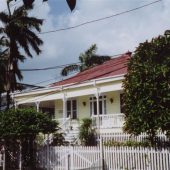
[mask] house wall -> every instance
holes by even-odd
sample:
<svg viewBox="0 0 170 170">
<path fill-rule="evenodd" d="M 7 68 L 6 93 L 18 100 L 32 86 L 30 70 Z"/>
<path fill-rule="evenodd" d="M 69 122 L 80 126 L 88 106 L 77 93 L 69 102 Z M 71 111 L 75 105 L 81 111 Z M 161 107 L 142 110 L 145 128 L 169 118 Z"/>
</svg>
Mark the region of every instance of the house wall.
<svg viewBox="0 0 170 170">
<path fill-rule="evenodd" d="M 55 100 L 55 119 L 63 118 L 63 101 L 61 100 Z"/>
<path fill-rule="evenodd" d="M 107 107 L 106 105 L 107 109 L 107 114 L 120 113 L 120 92 L 118 91 L 116 92 L 112 92 L 106 93 L 107 99 L 107 104 L 106 102 Z M 113 99 L 113 103 L 110 102 L 111 97 Z"/>
<path fill-rule="evenodd" d="M 83 97 L 79 97 L 77 98 L 78 102 L 78 117 L 79 119 L 88 118 L 90 117 L 90 106 L 89 97 L 91 96 L 81 96 Z M 84 107 L 83 102 L 87 103 L 86 104 Z"/>
<path fill-rule="evenodd" d="M 110 92 L 104 93 L 101 95 L 106 95 L 107 98 L 106 103 L 107 110 L 107 114 L 120 113 L 120 92 L 118 91 L 114 92 Z M 90 117 L 90 103 L 89 98 L 92 96 L 90 95 L 86 96 L 83 96 L 75 98 L 77 99 L 77 116 L 81 121 L 81 119 Z M 56 100 L 55 103 L 55 117 L 56 119 L 61 118 L 63 118 L 63 101 L 61 100 Z M 110 102 L 111 97 L 113 99 L 113 103 Z M 83 102 L 87 103 L 86 104 L 84 107 Z"/>
</svg>

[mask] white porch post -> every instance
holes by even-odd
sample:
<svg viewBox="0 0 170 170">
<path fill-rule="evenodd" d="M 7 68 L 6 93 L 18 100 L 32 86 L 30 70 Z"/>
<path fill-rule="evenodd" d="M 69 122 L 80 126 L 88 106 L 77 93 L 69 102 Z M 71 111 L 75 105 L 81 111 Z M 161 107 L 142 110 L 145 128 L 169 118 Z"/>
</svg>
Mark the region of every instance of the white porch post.
<svg viewBox="0 0 170 170">
<path fill-rule="evenodd" d="M 14 108 L 17 109 L 18 107 L 18 106 L 17 102 L 14 102 Z"/>
<path fill-rule="evenodd" d="M 67 100 L 65 96 L 64 94 L 63 99 L 63 122 L 66 117 L 67 119 L 67 109 L 66 104 Z"/>
<path fill-rule="evenodd" d="M 97 115 L 99 118 L 99 111 L 100 113 L 99 108 L 99 94 L 98 91 L 96 95 L 97 107 Z"/>
<path fill-rule="evenodd" d="M 36 108 L 37 112 L 39 112 L 39 108 L 40 102 L 38 100 L 36 103 Z"/>
<path fill-rule="evenodd" d="M 97 118 L 98 122 L 97 120 L 98 128 L 100 128 L 100 123 L 99 112 L 100 114 L 99 105 L 99 92 L 97 88 L 95 96 L 96 97 L 97 107 Z"/>
<path fill-rule="evenodd" d="M 95 94 L 97 106 L 97 117 L 96 121 L 97 127 L 98 141 L 100 144 L 100 120 L 99 113 L 100 115 L 99 101 L 99 96 L 100 96 L 98 88 L 96 88 L 96 93 Z"/>
</svg>

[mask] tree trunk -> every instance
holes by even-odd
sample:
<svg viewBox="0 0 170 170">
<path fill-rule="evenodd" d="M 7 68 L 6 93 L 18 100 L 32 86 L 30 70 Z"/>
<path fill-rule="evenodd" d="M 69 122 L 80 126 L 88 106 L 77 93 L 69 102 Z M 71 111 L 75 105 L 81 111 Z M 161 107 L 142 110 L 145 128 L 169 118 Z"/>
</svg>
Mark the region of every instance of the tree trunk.
<svg viewBox="0 0 170 170">
<path fill-rule="evenodd" d="M 156 133 L 152 128 L 149 133 L 149 139 L 151 143 L 151 146 L 155 146 L 155 141 Z"/>
<path fill-rule="evenodd" d="M 2 93 L 0 91 L 0 112 L 2 109 Z"/>
</svg>

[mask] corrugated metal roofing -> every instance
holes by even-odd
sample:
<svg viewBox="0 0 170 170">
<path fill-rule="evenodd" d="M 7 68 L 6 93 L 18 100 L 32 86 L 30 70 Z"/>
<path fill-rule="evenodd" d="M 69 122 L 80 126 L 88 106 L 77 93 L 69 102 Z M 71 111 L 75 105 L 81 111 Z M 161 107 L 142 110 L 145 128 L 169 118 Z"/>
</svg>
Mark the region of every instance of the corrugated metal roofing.
<svg viewBox="0 0 170 170">
<path fill-rule="evenodd" d="M 76 84 L 81 83 L 86 81 L 95 79 L 108 77 L 113 76 L 121 75 L 122 74 L 126 74 L 127 72 L 127 62 L 131 55 L 131 53 L 129 52 L 126 53 L 118 57 L 112 59 L 102 64 L 81 72 L 70 78 L 52 84 L 49 86 L 57 86 L 71 84 Z"/>
</svg>

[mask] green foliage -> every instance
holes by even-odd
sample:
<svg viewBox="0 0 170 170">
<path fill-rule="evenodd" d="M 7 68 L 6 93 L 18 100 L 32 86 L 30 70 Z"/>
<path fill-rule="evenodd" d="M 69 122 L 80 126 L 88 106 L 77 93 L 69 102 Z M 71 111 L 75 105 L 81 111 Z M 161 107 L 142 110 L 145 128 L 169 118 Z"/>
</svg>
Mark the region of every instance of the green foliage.
<svg viewBox="0 0 170 170">
<path fill-rule="evenodd" d="M 109 147 L 113 146 L 120 147 L 121 146 L 136 147 L 150 147 L 151 145 L 151 143 L 147 141 L 143 142 L 132 141 L 132 140 L 122 142 L 113 140 L 105 142 L 104 141 L 104 146 L 111 146 Z"/>
<path fill-rule="evenodd" d="M 6 138 L 14 137 L 19 139 L 24 136 L 31 135 L 36 135 L 39 133 L 45 133 L 43 134 L 51 133 L 55 132 L 57 127 L 57 122 L 50 120 L 50 118 L 46 114 L 39 112 L 36 111 L 32 109 L 11 109 L 0 113 L 0 135 L 1 139 Z"/>
<path fill-rule="evenodd" d="M 79 138 L 82 144 L 86 146 L 92 146 L 96 145 L 96 138 L 95 131 L 92 127 L 92 120 L 90 118 L 86 118 L 82 120 L 82 123 L 80 127 Z"/>
<path fill-rule="evenodd" d="M 7 109 L 9 108 L 10 104 L 10 94 L 11 90 L 12 92 L 18 89 L 17 84 L 17 79 L 21 81 L 23 77 L 21 72 L 19 68 L 19 62 L 24 62 L 27 56 L 28 57 L 32 57 L 32 52 L 35 52 L 38 56 L 41 52 L 40 47 L 43 43 L 43 41 L 38 37 L 37 32 L 41 32 L 41 26 L 44 20 L 33 17 L 31 17 L 28 13 L 33 9 L 33 5 L 26 9 L 23 5 L 19 7 L 12 10 L 11 11 L 10 4 L 12 0 L 7 0 L 8 13 L 4 11 L 0 12 L 0 22 L 2 27 L 0 27 L 0 39 L 2 43 L 0 43 L 1 47 L 3 46 L 3 50 L 2 52 L 3 56 L 3 60 L 5 58 L 7 62 L 6 61 L 5 70 L 5 74 L 3 73 L 5 79 L 2 83 L 6 92 L 7 92 Z M 20 50 L 23 49 L 22 51 Z"/>
<path fill-rule="evenodd" d="M 155 137 L 158 130 L 166 131 L 170 131 L 170 78 L 169 80 L 170 72 L 170 37 L 166 36 L 160 36 L 149 41 L 140 44 L 135 53 L 129 61 L 128 66 L 128 72 L 123 83 L 124 91 L 125 113 L 125 123 L 124 130 L 129 133 L 137 135 L 145 131 L 150 137 L 150 139 L 153 143 Z"/>
<path fill-rule="evenodd" d="M 69 145 L 69 142 L 65 141 L 64 134 L 62 133 L 54 133 L 53 136 L 53 140 L 51 144 L 51 146 L 65 146 Z"/>
<path fill-rule="evenodd" d="M 61 75 L 63 76 L 67 76 L 70 72 L 77 71 L 83 71 L 94 66 L 99 65 L 111 59 L 109 56 L 102 56 L 96 55 L 97 47 L 96 43 L 95 45 L 94 43 L 92 46 L 83 53 L 80 54 L 79 58 L 80 64 L 75 64 L 67 66 L 61 71 Z"/>
<path fill-rule="evenodd" d="M 7 149 L 6 156 L 7 156 L 6 163 L 7 166 L 6 169 L 14 169 L 18 166 L 17 165 L 16 161 L 20 152 L 20 147 L 22 148 L 21 153 L 22 151 L 22 165 L 24 168 L 28 167 L 32 169 L 36 168 L 35 167 L 36 161 L 36 136 L 40 133 L 47 134 L 56 132 L 58 129 L 58 123 L 50 119 L 48 115 L 44 113 L 38 112 L 32 109 L 11 109 L 0 113 L 0 139 L 2 144 L 5 145 L 6 151 Z M 9 157 L 8 153 L 12 153 L 12 154 L 15 159 L 11 159 L 11 157 Z"/>
</svg>

